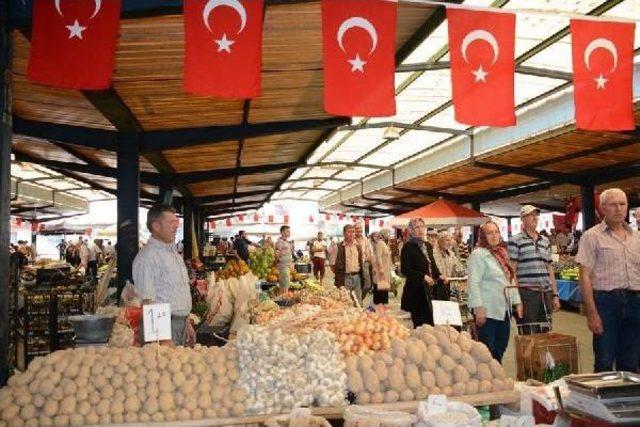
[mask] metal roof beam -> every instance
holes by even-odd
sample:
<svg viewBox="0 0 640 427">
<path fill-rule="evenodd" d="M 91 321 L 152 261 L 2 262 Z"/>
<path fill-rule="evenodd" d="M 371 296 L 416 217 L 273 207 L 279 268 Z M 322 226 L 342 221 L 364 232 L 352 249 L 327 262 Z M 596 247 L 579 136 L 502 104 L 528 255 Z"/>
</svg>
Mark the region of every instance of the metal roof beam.
<svg viewBox="0 0 640 427">
<path fill-rule="evenodd" d="M 458 135 L 473 135 L 471 130 L 458 129 L 434 126 L 430 126 L 404 123 L 389 121 L 391 122 L 364 123 L 366 124 L 340 126 L 337 130 L 354 130 L 371 129 L 392 127 L 397 128 L 410 130 L 425 131 Z"/>
<path fill-rule="evenodd" d="M 99 129 L 73 125 L 34 121 L 21 118 L 15 115 L 13 117 L 13 130 L 14 134 L 22 135 L 47 140 L 53 140 L 75 145 L 91 148 L 112 151 L 117 151 L 116 131 L 112 130 Z"/>
<path fill-rule="evenodd" d="M 217 195 L 194 197 L 193 201 L 195 205 L 203 206 L 209 203 L 214 203 L 220 201 L 230 200 L 234 195 L 232 194 L 226 194 L 222 195 Z M 250 197 L 254 196 L 265 195 L 269 194 L 274 190 L 257 190 L 255 191 L 243 192 L 235 193 L 236 198 Z"/>
<path fill-rule="evenodd" d="M 245 208 L 249 206 L 261 205 L 264 202 L 260 201 L 248 201 L 250 202 L 228 203 L 211 206 L 202 206 L 203 213 L 207 214 L 214 213 L 220 211 L 224 211 L 235 208 Z"/>
<path fill-rule="evenodd" d="M 257 202 L 252 206 L 232 208 L 213 212 L 209 212 L 205 211 L 204 214 L 206 218 L 208 218 L 212 216 L 219 215 L 234 213 L 249 211 L 259 209 L 262 203 L 263 202 Z"/>
<path fill-rule="evenodd" d="M 360 198 L 367 201 L 375 202 L 380 204 L 393 205 L 415 209 L 424 206 L 424 204 L 420 203 L 402 201 L 398 200 L 390 199 L 383 199 L 365 196 L 363 194 Z"/>
<path fill-rule="evenodd" d="M 525 66 L 519 66 L 515 67 L 515 72 L 521 74 L 569 81 L 573 81 L 573 74 L 571 73 L 548 69 L 535 67 Z M 401 65 L 396 68 L 396 72 L 406 72 L 429 71 L 433 71 L 446 69 L 450 69 L 451 65 L 450 61 L 440 61 L 438 62 L 430 62 L 406 64 Z"/>
<path fill-rule="evenodd" d="M 157 151 L 184 148 L 199 145 L 233 141 L 244 139 L 312 130 L 320 130 L 350 124 L 350 118 L 342 117 L 333 117 L 326 119 L 313 119 L 275 122 L 257 123 L 253 124 L 245 123 L 239 125 L 215 126 L 156 131 L 145 131 L 141 148 L 142 153 Z"/>
<path fill-rule="evenodd" d="M 345 203 L 341 203 L 340 205 L 347 208 L 362 210 L 366 210 L 379 213 L 383 213 L 389 215 L 396 215 L 398 212 L 398 210 L 392 210 L 374 207 L 373 206 L 369 206 L 365 207 L 357 205 Z"/>
<path fill-rule="evenodd" d="M 480 161 L 476 161 L 472 164 L 474 166 L 497 171 L 507 174 L 514 174 L 536 178 L 559 184 L 567 184 L 580 185 L 585 181 L 575 174 L 569 174 L 560 172 L 543 170 L 529 167 L 519 167 L 507 165 L 490 163 Z"/>
</svg>

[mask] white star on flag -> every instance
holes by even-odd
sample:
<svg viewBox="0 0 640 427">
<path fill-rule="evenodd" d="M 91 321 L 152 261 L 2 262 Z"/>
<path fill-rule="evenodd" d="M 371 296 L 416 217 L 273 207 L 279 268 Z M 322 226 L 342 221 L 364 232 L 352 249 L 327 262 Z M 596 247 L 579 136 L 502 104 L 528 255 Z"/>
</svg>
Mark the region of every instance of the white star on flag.
<svg viewBox="0 0 640 427">
<path fill-rule="evenodd" d="M 472 71 L 472 73 L 475 77 L 475 82 L 480 82 L 478 81 L 486 82 L 486 77 L 489 73 L 484 71 L 481 65 L 480 65 L 478 69 L 474 71 Z"/>
<path fill-rule="evenodd" d="M 605 85 L 608 80 L 609 79 L 604 78 L 603 74 L 601 73 L 598 78 L 593 79 L 596 81 L 597 85 L 597 89 L 605 89 Z"/>
<path fill-rule="evenodd" d="M 76 19 L 73 25 L 67 25 L 66 27 L 69 31 L 69 39 L 76 37 L 83 40 L 82 33 L 87 27 L 84 27 L 80 25 L 78 20 Z"/>
<path fill-rule="evenodd" d="M 235 41 L 227 39 L 226 33 L 224 33 L 222 37 L 222 39 L 216 40 L 215 41 L 215 42 L 218 46 L 218 52 L 225 51 L 226 51 L 231 54 L 231 47 L 235 42 Z"/>
<path fill-rule="evenodd" d="M 348 61 L 352 66 L 351 72 L 359 71 L 363 73 L 364 73 L 364 66 L 367 62 L 366 61 L 362 61 L 358 54 L 356 54 L 356 57 L 352 60 L 348 60 Z"/>
</svg>

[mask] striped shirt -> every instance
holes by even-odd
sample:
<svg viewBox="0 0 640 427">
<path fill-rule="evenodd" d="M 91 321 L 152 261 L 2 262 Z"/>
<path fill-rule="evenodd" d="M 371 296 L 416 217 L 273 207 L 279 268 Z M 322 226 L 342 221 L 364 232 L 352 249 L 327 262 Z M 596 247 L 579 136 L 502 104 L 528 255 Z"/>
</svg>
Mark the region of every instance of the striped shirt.
<svg viewBox="0 0 640 427">
<path fill-rule="evenodd" d="M 551 284 L 548 268 L 548 266 L 552 261 L 551 257 L 550 242 L 545 236 L 538 235 L 538 239 L 534 241 L 525 231 L 512 237 L 508 243 L 509 254 L 511 261 L 517 263 L 516 275 L 520 285 L 539 285 L 549 290 Z"/>
<path fill-rule="evenodd" d="M 137 255 L 133 264 L 133 270 L 134 288 L 141 300 L 147 299 L 159 303 L 170 303 L 172 315 L 183 316 L 188 316 L 192 308 L 192 299 L 189 284 L 189 278 L 185 263 L 174 245 L 165 243 L 150 236 L 147 244 Z"/>
<path fill-rule="evenodd" d="M 585 232 L 580 240 L 578 253 L 575 260 L 579 264 L 593 270 L 591 278 L 593 290 L 608 291 L 616 289 L 628 289 L 640 291 L 640 232 L 631 229 L 629 225 L 625 224 L 627 238 L 623 241 L 613 233 L 604 221 Z"/>
</svg>

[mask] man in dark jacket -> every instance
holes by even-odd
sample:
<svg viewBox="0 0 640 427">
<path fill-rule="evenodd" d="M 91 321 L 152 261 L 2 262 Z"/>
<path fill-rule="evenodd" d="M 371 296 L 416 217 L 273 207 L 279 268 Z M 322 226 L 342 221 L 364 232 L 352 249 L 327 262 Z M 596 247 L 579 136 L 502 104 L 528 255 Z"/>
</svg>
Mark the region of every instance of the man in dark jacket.
<svg viewBox="0 0 640 427">
<path fill-rule="evenodd" d="M 362 292 L 363 276 L 363 255 L 360 247 L 355 240 L 355 230 L 353 225 L 348 224 L 343 227 L 344 241 L 338 245 L 334 268 L 335 276 L 335 286 L 340 287 L 344 286 L 349 290 L 354 292 L 361 303 L 363 294 Z"/>
</svg>

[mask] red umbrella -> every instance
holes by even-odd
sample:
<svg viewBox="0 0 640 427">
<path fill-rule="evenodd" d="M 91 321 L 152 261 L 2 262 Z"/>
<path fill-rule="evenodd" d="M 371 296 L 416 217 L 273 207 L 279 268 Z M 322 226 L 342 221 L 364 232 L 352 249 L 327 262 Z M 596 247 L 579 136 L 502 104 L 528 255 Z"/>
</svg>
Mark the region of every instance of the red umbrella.
<svg viewBox="0 0 640 427">
<path fill-rule="evenodd" d="M 465 225 L 481 225 L 490 219 L 481 213 L 444 199 L 440 199 L 430 204 L 403 214 L 393 219 L 394 225 L 405 226 L 411 219 L 420 218 L 428 225 L 458 226 Z"/>
</svg>

